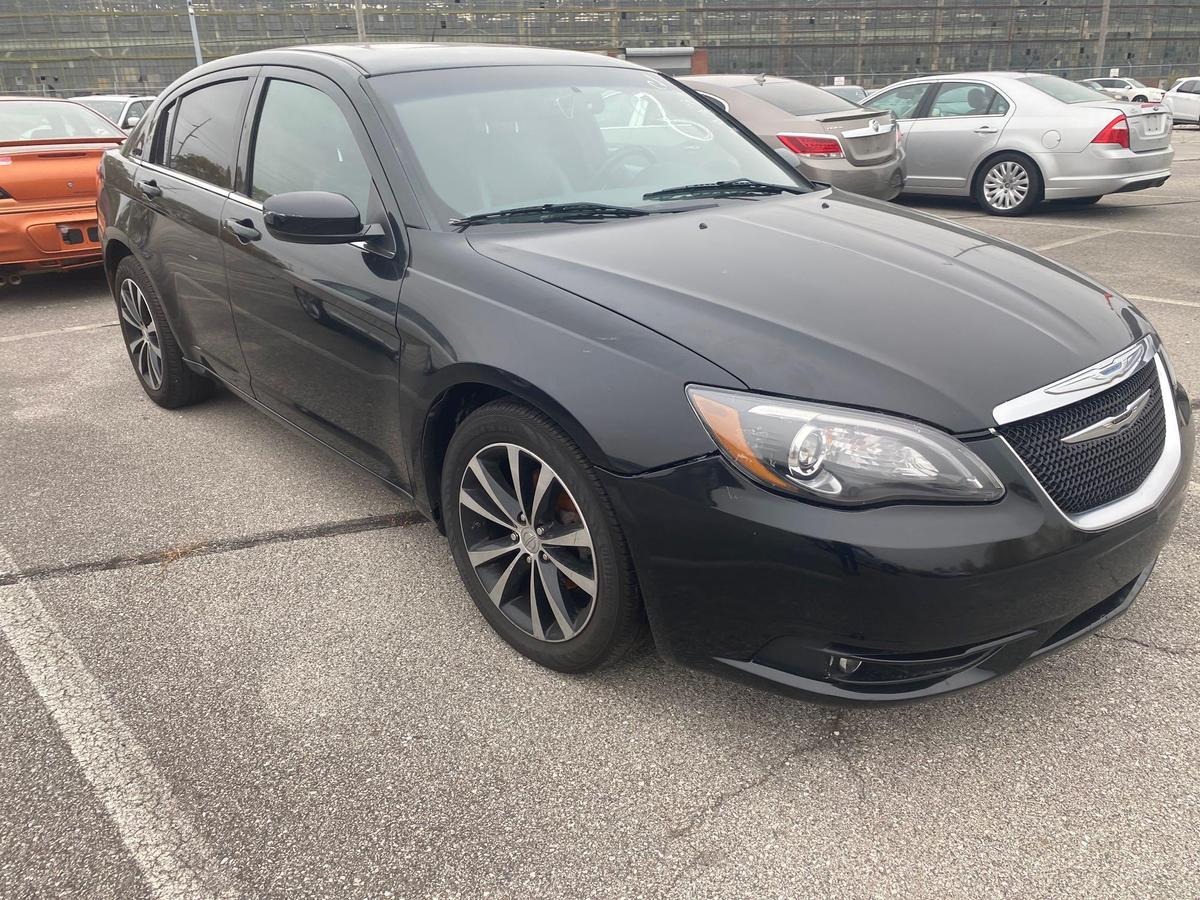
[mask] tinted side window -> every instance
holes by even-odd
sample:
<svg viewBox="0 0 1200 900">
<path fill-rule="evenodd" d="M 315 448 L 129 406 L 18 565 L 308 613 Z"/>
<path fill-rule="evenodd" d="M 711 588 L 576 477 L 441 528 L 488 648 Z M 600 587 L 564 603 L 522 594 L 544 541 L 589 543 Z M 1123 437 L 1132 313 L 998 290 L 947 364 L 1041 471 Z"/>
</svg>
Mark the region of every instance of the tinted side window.
<svg viewBox="0 0 1200 900">
<path fill-rule="evenodd" d="M 929 86 L 925 83 L 901 86 L 885 92 L 867 101 L 868 108 L 890 110 L 897 119 L 908 119 L 913 118 Z"/>
<path fill-rule="evenodd" d="M 178 104 L 173 102 L 160 110 L 153 125 L 153 135 L 151 139 L 150 162 L 162 164 L 166 157 L 166 151 L 171 135 L 171 129 Z"/>
<path fill-rule="evenodd" d="M 170 168 L 220 187 L 231 187 L 231 173 L 241 126 L 241 110 L 248 81 L 240 79 L 207 85 L 185 95 L 176 102 L 175 120 L 165 164 Z"/>
<path fill-rule="evenodd" d="M 993 114 L 998 115 L 1006 113 L 1008 105 L 994 89 L 977 83 L 951 83 L 939 84 L 938 92 L 931 105 L 929 115 L 933 117 L 977 116 Z"/>
<path fill-rule="evenodd" d="M 261 202 L 276 194 L 297 191 L 328 191 L 342 194 L 352 200 L 365 217 L 367 213 L 372 183 L 369 171 L 348 122 L 332 98 L 323 92 L 308 85 L 273 79 L 268 84 L 260 109 L 251 155 L 250 196 Z"/>
</svg>

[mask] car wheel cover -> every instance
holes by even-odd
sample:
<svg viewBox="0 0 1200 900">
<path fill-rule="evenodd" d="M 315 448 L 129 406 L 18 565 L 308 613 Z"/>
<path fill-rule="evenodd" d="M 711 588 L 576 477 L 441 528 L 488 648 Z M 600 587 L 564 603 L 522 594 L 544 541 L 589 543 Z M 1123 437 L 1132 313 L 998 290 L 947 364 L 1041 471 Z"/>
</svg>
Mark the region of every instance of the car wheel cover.
<svg viewBox="0 0 1200 900">
<path fill-rule="evenodd" d="M 124 279 L 119 290 L 121 324 L 132 361 L 139 378 L 153 390 L 161 389 L 163 381 L 163 358 L 157 325 L 144 293 L 132 279 Z"/>
<path fill-rule="evenodd" d="M 1030 179 L 1028 171 L 1019 163 L 1009 160 L 998 163 L 988 170 L 984 180 L 983 191 L 986 202 L 994 208 L 1001 210 L 1010 210 L 1020 205 L 1028 197 L 1030 189 Z"/>
<path fill-rule="evenodd" d="M 598 581 L 592 537 L 579 506 L 559 475 L 543 460 L 523 447 L 510 443 L 495 443 L 482 448 L 471 458 L 463 473 L 458 494 L 460 526 L 468 559 L 485 593 L 500 612 L 524 633 L 542 642 L 564 642 L 578 636 L 589 622 L 596 605 Z"/>
</svg>

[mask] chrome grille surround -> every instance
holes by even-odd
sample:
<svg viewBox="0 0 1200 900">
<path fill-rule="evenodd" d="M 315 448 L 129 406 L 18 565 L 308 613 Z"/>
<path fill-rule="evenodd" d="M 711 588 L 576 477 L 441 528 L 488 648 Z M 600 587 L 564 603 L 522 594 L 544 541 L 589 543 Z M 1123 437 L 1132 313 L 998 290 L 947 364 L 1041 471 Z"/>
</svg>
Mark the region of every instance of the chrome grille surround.
<svg viewBox="0 0 1200 900">
<path fill-rule="evenodd" d="M 1016 449 L 997 428 L 990 429 L 1005 444 L 1050 505 L 1071 524 L 1083 531 L 1104 530 L 1145 512 L 1157 504 L 1175 479 L 1182 456 L 1178 414 L 1174 407 L 1174 389 L 1155 336 L 1150 335 L 1098 364 L 996 407 L 994 416 L 999 426 L 1030 419 L 1079 402 L 1103 391 L 1108 391 L 1142 371 L 1147 363 L 1154 367 L 1165 426 L 1161 454 L 1140 485 L 1130 493 L 1090 509 L 1068 513 L 1061 508 Z"/>
</svg>

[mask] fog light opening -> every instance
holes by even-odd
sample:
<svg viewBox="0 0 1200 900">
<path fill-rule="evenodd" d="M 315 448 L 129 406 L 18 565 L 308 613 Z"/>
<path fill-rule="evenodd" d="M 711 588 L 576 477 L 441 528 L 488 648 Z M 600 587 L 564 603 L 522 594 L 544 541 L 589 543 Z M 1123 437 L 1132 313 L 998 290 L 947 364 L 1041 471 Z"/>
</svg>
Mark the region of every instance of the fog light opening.
<svg viewBox="0 0 1200 900">
<path fill-rule="evenodd" d="M 836 666 L 839 671 L 845 674 L 854 674 L 862 665 L 862 660 L 845 657 L 833 657 L 832 661 Z"/>
</svg>

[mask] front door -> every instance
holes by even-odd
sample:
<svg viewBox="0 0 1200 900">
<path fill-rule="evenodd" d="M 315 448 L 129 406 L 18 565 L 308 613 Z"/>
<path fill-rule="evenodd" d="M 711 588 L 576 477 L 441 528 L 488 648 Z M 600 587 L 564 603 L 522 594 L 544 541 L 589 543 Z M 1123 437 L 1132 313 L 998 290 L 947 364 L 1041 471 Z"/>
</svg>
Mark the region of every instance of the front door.
<svg viewBox="0 0 1200 900">
<path fill-rule="evenodd" d="M 399 336 L 395 325 L 404 259 L 391 197 L 380 166 L 352 104 L 334 83 L 312 73 L 289 69 L 263 69 L 242 139 L 245 174 L 239 188 L 227 199 L 221 217 L 231 303 L 254 395 L 261 403 L 375 473 L 396 483 L 405 484 L 398 394 Z M 328 191 L 343 194 L 358 206 L 363 223 L 381 225 L 387 235 L 365 244 L 303 244 L 278 239 L 264 226 L 262 203 L 273 195 L 297 191 Z"/>
<path fill-rule="evenodd" d="M 1001 134 L 1011 115 L 1011 106 L 1005 97 L 987 85 L 969 82 L 944 82 L 937 85 L 936 93 L 921 116 L 911 123 L 905 137 L 907 184 L 914 191 L 960 194 L 969 193 L 971 176 L 978 162 L 997 145 Z"/>
</svg>

